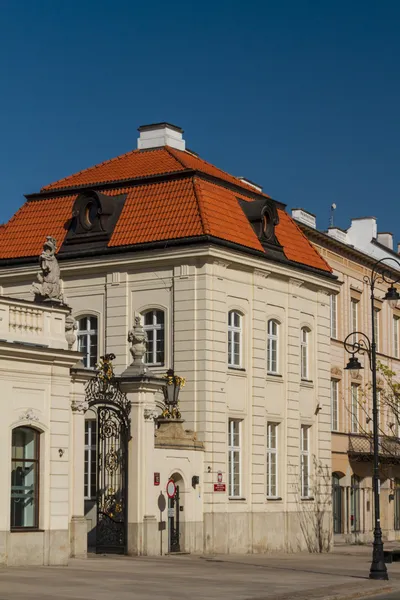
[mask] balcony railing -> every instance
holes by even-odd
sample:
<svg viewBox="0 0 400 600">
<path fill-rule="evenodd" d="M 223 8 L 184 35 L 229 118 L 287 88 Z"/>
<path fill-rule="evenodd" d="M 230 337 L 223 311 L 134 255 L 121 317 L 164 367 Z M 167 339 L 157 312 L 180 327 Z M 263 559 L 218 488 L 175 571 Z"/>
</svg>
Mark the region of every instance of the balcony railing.
<svg viewBox="0 0 400 600">
<path fill-rule="evenodd" d="M 372 435 L 350 435 L 348 452 L 349 456 L 358 461 L 373 461 L 373 436 Z M 379 457 L 381 462 L 400 464 L 400 438 L 393 436 L 387 436 L 379 435 Z"/>
</svg>

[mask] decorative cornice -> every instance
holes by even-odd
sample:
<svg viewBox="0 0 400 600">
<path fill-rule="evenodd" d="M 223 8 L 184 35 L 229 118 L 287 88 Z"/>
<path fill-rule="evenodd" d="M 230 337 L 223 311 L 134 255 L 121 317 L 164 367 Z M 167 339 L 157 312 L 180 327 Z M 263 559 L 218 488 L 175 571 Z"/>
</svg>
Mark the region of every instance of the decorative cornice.
<svg viewBox="0 0 400 600">
<path fill-rule="evenodd" d="M 342 371 L 339 367 L 335 367 L 335 366 L 331 368 L 331 375 L 332 375 L 338 378 L 342 378 Z"/>
<path fill-rule="evenodd" d="M 158 413 L 155 408 L 151 408 L 147 407 L 145 408 L 144 409 L 144 419 L 147 420 L 154 420 L 158 417 Z"/>
</svg>

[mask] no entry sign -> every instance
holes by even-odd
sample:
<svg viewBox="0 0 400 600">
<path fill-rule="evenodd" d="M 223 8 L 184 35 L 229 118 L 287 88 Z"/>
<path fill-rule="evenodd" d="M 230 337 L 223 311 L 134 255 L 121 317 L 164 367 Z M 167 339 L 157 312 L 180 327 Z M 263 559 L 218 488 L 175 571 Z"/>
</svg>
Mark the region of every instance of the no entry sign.
<svg viewBox="0 0 400 600">
<path fill-rule="evenodd" d="M 166 490 L 169 498 L 174 498 L 176 493 L 176 488 L 175 484 L 173 480 L 169 480 L 167 486 Z"/>
</svg>

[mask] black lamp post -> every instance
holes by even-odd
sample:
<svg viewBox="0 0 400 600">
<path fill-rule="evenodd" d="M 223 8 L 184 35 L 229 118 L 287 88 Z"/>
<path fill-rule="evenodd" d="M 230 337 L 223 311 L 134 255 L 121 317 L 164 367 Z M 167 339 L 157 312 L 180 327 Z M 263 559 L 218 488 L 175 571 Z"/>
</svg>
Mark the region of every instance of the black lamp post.
<svg viewBox="0 0 400 600">
<path fill-rule="evenodd" d="M 400 270 L 400 262 L 394 258 L 388 257 L 380 260 L 374 264 L 370 276 L 364 277 L 364 282 L 369 285 L 371 293 L 372 336 L 371 340 L 363 332 L 351 332 L 344 341 L 344 347 L 351 356 L 346 367 L 353 374 L 363 368 L 355 354 L 367 354 L 372 375 L 373 423 L 373 486 L 375 510 L 374 515 L 374 535 L 372 560 L 369 577 L 378 580 L 387 580 L 388 576 L 385 562 L 380 519 L 380 491 L 379 468 L 379 421 L 377 397 L 377 371 L 376 348 L 376 337 L 374 317 L 375 287 L 377 283 L 385 282 L 391 284 L 383 300 L 388 300 L 391 308 L 395 308 L 400 297 L 399 291 L 393 286 L 400 281 L 400 276 L 396 279 L 392 276 L 393 270 L 387 265 L 389 261 L 396 264 L 396 268 Z"/>
</svg>

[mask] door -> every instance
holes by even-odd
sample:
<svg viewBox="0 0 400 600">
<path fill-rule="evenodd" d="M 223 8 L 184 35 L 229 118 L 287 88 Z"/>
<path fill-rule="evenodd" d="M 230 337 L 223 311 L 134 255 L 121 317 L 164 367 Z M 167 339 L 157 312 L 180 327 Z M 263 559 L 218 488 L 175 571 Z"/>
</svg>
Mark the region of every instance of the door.
<svg viewBox="0 0 400 600">
<path fill-rule="evenodd" d="M 179 521 L 180 511 L 179 490 L 179 486 L 176 486 L 176 490 L 174 498 L 169 498 L 168 507 L 169 533 L 169 553 L 180 552 L 180 525 Z"/>
<path fill-rule="evenodd" d="M 97 413 L 97 496 L 96 553 L 116 553 L 121 554 L 126 553 L 127 503 L 127 489 L 128 433 L 126 425 L 117 409 L 107 406 L 98 406 Z"/>
<path fill-rule="evenodd" d="M 332 478 L 332 498 L 333 526 L 333 530 L 335 534 L 342 534 L 342 489 L 339 482 L 339 478 L 335 473 Z"/>
</svg>

